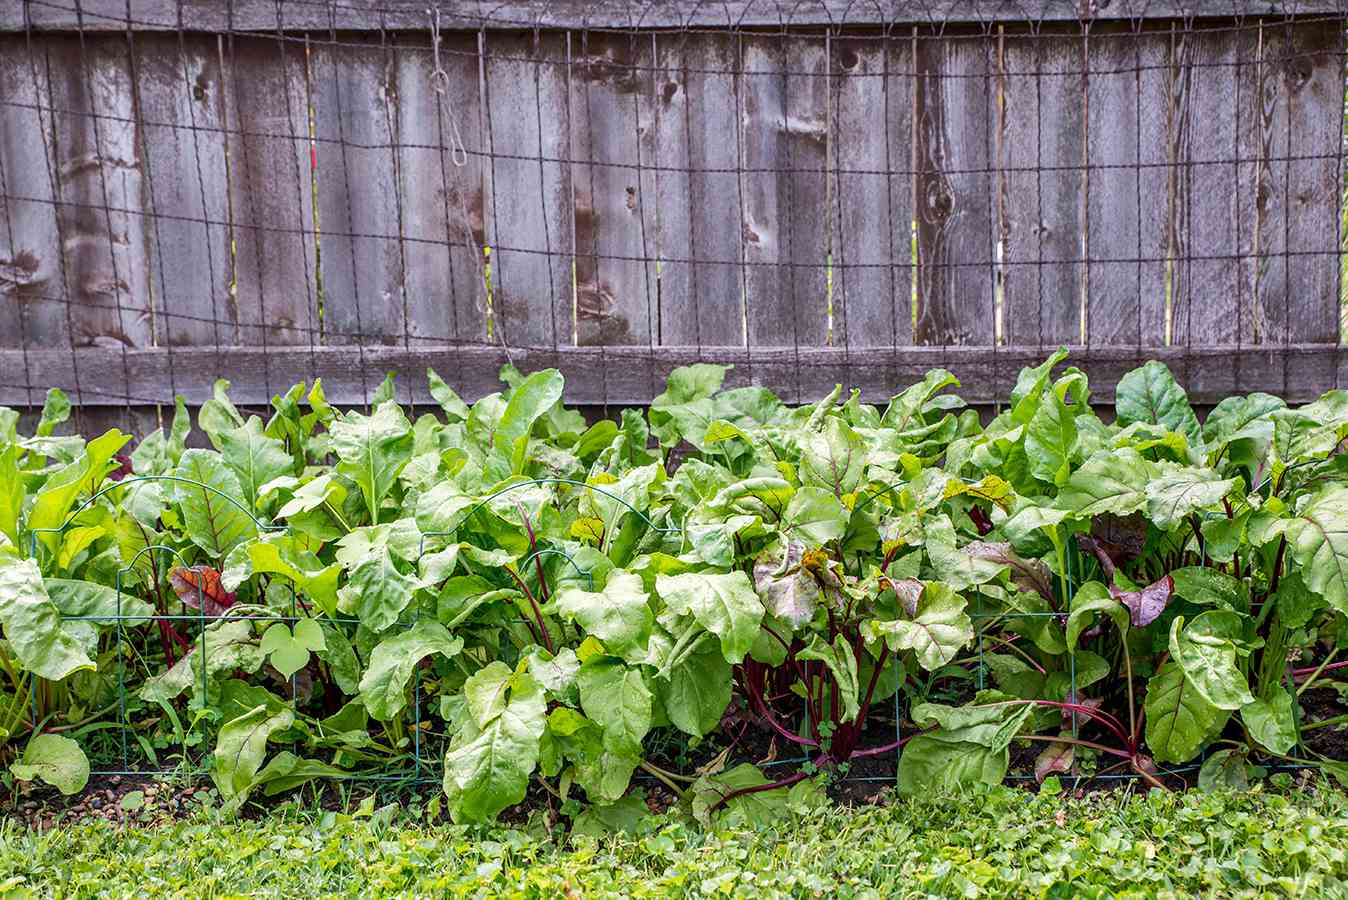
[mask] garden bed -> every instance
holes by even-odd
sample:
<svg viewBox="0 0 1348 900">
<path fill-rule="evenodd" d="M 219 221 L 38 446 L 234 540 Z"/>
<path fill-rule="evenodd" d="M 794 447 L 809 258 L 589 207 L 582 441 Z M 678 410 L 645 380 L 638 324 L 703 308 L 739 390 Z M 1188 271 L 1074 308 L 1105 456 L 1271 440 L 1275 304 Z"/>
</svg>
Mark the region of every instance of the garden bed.
<svg viewBox="0 0 1348 900">
<path fill-rule="evenodd" d="M 1348 595 L 1348 392 L 1293 409 L 1265 393 L 1223 400 L 1200 422 L 1166 367 L 1153 362 L 1121 378 L 1113 398 L 1091 397 L 1088 378 L 1058 355 L 1024 372 L 990 423 L 959 401 L 955 376 L 937 370 L 878 409 L 838 390 L 818 403 L 791 409 L 762 388 L 721 389 L 724 366 L 679 368 L 651 406 L 592 424 L 563 405 L 560 373 L 502 371 L 504 389 L 469 406 L 431 372 L 439 413 L 410 420 L 387 382 L 368 409 L 339 412 L 325 401 L 320 381 L 279 395 L 265 417 L 235 408 L 223 382 L 192 424 L 181 404 L 166 428 L 147 435 L 56 436 L 70 409 L 55 391 L 33 436 L 0 429 L 0 685 L 0 738 L 7 783 L 30 795 L 42 783 L 67 792 L 166 770 L 209 776 L 214 798 L 231 812 L 331 785 L 438 786 L 453 821 L 482 823 L 546 808 L 567 819 L 617 817 L 636 807 L 631 785 L 703 822 L 720 815 L 753 819 L 820 798 L 862 803 L 891 783 L 904 795 L 998 783 L 1104 785 L 1122 776 L 1150 787 L 1246 786 L 1286 767 L 1322 766 L 1335 778 L 1348 773 L 1339 660 Z M 1093 410 L 1110 399 L 1117 416 L 1108 424 Z"/>
</svg>

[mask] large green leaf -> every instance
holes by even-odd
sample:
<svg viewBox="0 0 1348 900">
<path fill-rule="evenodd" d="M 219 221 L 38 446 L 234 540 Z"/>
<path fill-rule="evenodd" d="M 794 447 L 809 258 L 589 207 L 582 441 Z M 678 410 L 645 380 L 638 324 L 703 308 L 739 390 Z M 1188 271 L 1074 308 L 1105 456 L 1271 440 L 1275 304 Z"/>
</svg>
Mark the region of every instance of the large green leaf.
<svg viewBox="0 0 1348 900">
<path fill-rule="evenodd" d="M 1005 776 L 1009 765 L 1009 751 L 1004 748 L 997 751 L 973 742 L 949 742 L 927 735 L 919 735 L 912 738 L 904 747 L 899 759 L 897 785 L 900 793 L 910 795 L 924 794 L 981 784 L 992 785 L 1000 783 Z"/>
<path fill-rule="evenodd" d="M 1116 421 L 1124 426 L 1137 422 L 1155 424 L 1185 435 L 1192 447 L 1202 446 L 1202 434 L 1197 418 L 1190 406 L 1186 392 L 1178 385 L 1170 371 L 1163 363 L 1153 360 L 1123 376 L 1116 387 L 1115 401 Z"/>
<path fill-rule="evenodd" d="M 464 648 L 463 638 L 452 637 L 447 629 L 436 621 L 422 621 L 381 641 L 371 653 L 369 665 L 359 684 L 360 699 L 372 716 L 382 721 L 392 721 L 406 706 L 406 687 L 416 665 L 429 655 L 438 654 L 446 658 L 453 658 Z"/>
<path fill-rule="evenodd" d="M 1252 739 L 1269 751 L 1276 754 L 1286 754 L 1297 744 L 1296 712 L 1296 700 L 1294 695 L 1279 685 L 1273 685 L 1267 697 L 1255 698 L 1241 708 L 1241 718 Z"/>
<path fill-rule="evenodd" d="M 1075 419 L 1078 408 L 1065 404 L 1061 390 L 1055 389 L 1045 393 L 1042 401 L 1027 426 L 1025 444 L 1031 474 L 1036 478 L 1050 484 L 1061 485 L 1066 482 L 1071 471 L 1072 455 L 1077 443 L 1077 429 Z"/>
<path fill-rule="evenodd" d="M 654 619 L 641 578 L 634 574 L 618 569 L 611 572 L 602 591 L 592 592 L 569 586 L 556 596 L 557 611 L 564 617 L 581 625 L 587 633 L 598 637 L 610 652 L 626 658 L 644 657 Z"/>
<path fill-rule="evenodd" d="M 1211 704 L 1190 682 L 1177 662 L 1169 661 L 1149 680 L 1144 705 L 1146 724 L 1146 742 L 1156 760 L 1163 763 L 1182 764 L 1192 759 L 1204 745 L 1218 733 L 1229 717 L 1229 713 Z"/>
<path fill-rule="evenodd" d="M 61 628 L 78 642 L 90 657 L 96 656 L 98 648 L 98 626 L 114 625 L 120 616 L 131 627 L 141 627 L 153 612 L 152 606 L 130 593 L 124 592 L 120 594 L 112 587 L 83 580 L 44 578 L 44 587 L 63 618 Z"/>
<path fill-rule="evenodd" d="M 90 764 L 85 754 L 76 741 L 58 734 L 44 733 L 34 737 L 29 741 L 21 758 L 9 767 L 14 777 L 22 781 L 40 780 L 54 787 L 64 795 L 73 795 L 83 790 L 89 780 Z"/>
<path fill-rule="evenodd" d="M 541 741 L 546 726 L 544 690 L 528 672 L 515 673 L 498 661 L 468 679 L 500 684 L 499 689 L 480 686 L 488 693 L 498 693 L 505 699 L 484 722 L 469 717 L 454 736 L 446 757 L 443 787 L 450 801 L 450 813 L 455 822 L 490 822 L 505 808 L 521 801 L 526 793 L 529 777 L 538 763 Z"/>
<path fill-rule="evenodd" d="M 846 530 L 849 514 L 835 495 L 826 489 L 815 487 L 804 487 L 795 492 L 783 516 L 783 524 L 794 540 L 800 541 L 810 546 L 821 546 L 841 538 Z"/>
<path fill-rule="evenodd" d="M 1165 470 L 1145 486 L 1147 516 L 1162 530 L 1172 530 L 1196 511 L 1216 505 L 1236 487 L 1237 479 L 1223 479 L 1212 469 L 1193 467 L 1181 467 Z"/>
<path fill-rule="evenodd" d="M 1348 614 L 1348 487 L 1331 485 L 1324 488 L 1302 507 L 1294 518 L 1283 520 L 1279 523 L 1280 529 L 1287 539 L 1289 550 L 1299 566 L 1302 579 L 1309 590 L 1321 596 L 1340 612 Z"/>
<path fill-rule="evenodd" d="M 727 661 L 736 664 L 740 663 L 757 637 L 764 610 L 747 575 L 739 571 L 724 574 L 701 572 L 656 576 L 656 591 L 670 609 L 680 615 L 691 614 L 697 622 L 720 639 L 722 651 Z"/>
<path fill-rule="evenodd" d="M 1179 663 L 1191 685 L 1210 703 L 1219 709 L 1234 710 L 1253 702 L 1246 678 L 1236 666 L 1237 651 L 1235 642 L 1243 640 L 1244 624 L 1239 614 L 1224 610 L 1212 610 L 1201 614 L 1185 627 L 1184 616 L 1178 616 L 1172 621 L 1169 637 L 1169 647 L 1172 659 Z"/>
<path fill-rule="evenodd" d="M 561 400 L 564 388 L 564 378 L 556 369 L 547 369 L 528 376 L 512 391 L 503 413 L 492 434 L 494 453 L 488 464 L 488 474 L 492 480 L 499 481 L 521 470 L 529 435 L 535 423 Z"/>
<path fill-rule="evenodd" d="M 37 564 L 30 559 L 4 561 L 0 556 L 0 621 L 11 650 L 22 668 L 48 680 L 58 681 L 77 671 L 92 670 L 95 666 L 78 637 L 64 626 L 60 610 L 47 591 Z"/>
<path fill-rule="evenodd" d="M 701 737 L 717 728 L 730 702 L 732 690 L 731 666 L 715 645 L 708 641 L 673 668 L 668 679 L 655 678 L 655 686 L 671 723 L 689 735 Z"/>
<path fill-rule="evenodd" d="M 248 499 L 256 512 L 261 487 L 276 478 L 292 471 L 294 460 L 282 441 L 264 434 L 260 418 L 251 415 L 243 426 L 221 432 L 217 435 L 221 456 L 237 477 L 244 497 Z"/>
<path fill-rule="evenodd" d="M 81 493 L 91 493 L 101 485 L 113 456 L 132 438 L 114 429 L 87 443 L 82 458 L 68 464 L 49 476 L 36 495 L 27 520 L 28 530 L 35 532 L 62 527 Z M 42 531 L 38 538 L 52 550 L 57 546 L 59 534 Z"/>
<path fill-rule="evenodd" d="M 181 510 L 188 537 L 212 558 L 223 559 L 239 544 L 257 534 L 256 524 L 247 512 L 252 503 L 244 497 L 237 477 L 217 452 L 191 448 L 184 453 L 175 472 L 176 477 L 195 483 L 173 482 L 173 496 Z"/>
<path fill-rule="evenodd" d="M 273 733 L 289 727 L 294 723 L 295 715 L 289 708 L 279 703 L 262 704 L 227 722 L 220 729 L 214 754 L 211 776 L 222 797 L 236 806 L 246 797 L 265 758 L 266 744 Z"/>
<path fill-rule="evenodd" d="M 972 623 L 966 611 L 967 602 L 948 586 L 939 582 L 929 582 L 924 585 L 914 613 L 910 618 L 891 621 L 872 621 L 871 627 L 874 634 L 884 639 L 892 651 L 913 650 L 920 665 L 927 671 L 933 671 L 951 662 L 961 648 L 973 640 L 974 634 Z"/>
<path fill-rule="evenodd" d="M 836 417 L 828 417 L 821 432 L 814 432 L 801 441 L 800 478 L 805 485 L 823 488 L 839 498 L 846 494 L 855 492 L 861 481 L 866 463 L 866 449 L 863 441 L 844 421 Z"/>
<path fill-rule="evenodd" d="M 332 423 L 329 430 L 333 448 L 340 460 L 336 469 L 360 488 L 372 521 L 378 524 L 381 504 L 397 480 L 398 475 L 411 459 L 414 441 L 412 428 L 401 408 L 395 401 L 389 400 L 379 404 L 370 417 L 356 411 L 347 412 Z"/>
<path fill-rule="evenodd" d="M 1146 505 L 1148 484 L 1157 476 L 1157 466 L 1130 448 L 1097 452 L 1072 474 L 1060 492 L 1055 505 L 1080 517 L 1087 518 L 1109 513 L 1122 516 L 1138 511 Z"/>
<path fill-rule="evenodd" d="M 1006 698 L 990 699 L 986 693 L 979 695 L 971 705 L 956 707 L 933 703 L 922 703 L 912 707 L 913 722 L 922 728 L 935 728 L 928 736 L 946 742 L 972 743 L 993 750 L 1005 750 L 1035 712 L 1032 704 L 1000 702 Z"/>
<path fill-rule="evenodd" d="M 348 574 L 348 581 L 338 592 L 340 608 L 355 613 L 360 622 L 375 633 L 381 633 L 394 625 L 411 601 L 417 582 L 412 576 L 401 573 L 395 565 L 387 546 L 378 546 L 358 560 Z"/>
<path fill-rule="evenodd" d="M 612 657 L 596 657 L 583 664 L 578 675 L 581 706 L 587 716 L 603 729 L 603 745 L 607 750 L 624 755 L 640 755 L 641 743 L 652 724 L 652 694 L 646 685 L 640 670 Z"/>
</svg>

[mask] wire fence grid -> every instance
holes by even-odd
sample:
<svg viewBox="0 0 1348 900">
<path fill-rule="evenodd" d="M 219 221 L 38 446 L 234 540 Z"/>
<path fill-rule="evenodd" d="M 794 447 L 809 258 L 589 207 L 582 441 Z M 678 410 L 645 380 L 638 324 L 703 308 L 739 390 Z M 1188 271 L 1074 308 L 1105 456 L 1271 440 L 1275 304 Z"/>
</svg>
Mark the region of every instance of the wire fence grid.
<svg viewBox="0 0 1348 900">
<path fill-rule="evenodd" d="M 20 0 L 0 11 L 0 404 L 33 410 L 53 385 L 70 394 L 79 431 L 116 424 L 141 433 L 180 397 L 198 406 L 225 377 L 239 406 L 262 407 L 293 383 L 321 378 L 335 406 L 367 405 L 387 371 L 397 373 L 400 401 L 429 404 L 428 366 L 471 401 L 495 390 L 501 364 L 562 369 L 568 403 L 598 408 L 649 403 L 674 367 L 699 361 L 735 364 L 726 386 L 764 385 L 793 403 L 820 399 L 839 381 L 878 401 L 937 365 L 954 370 L 970 403 L 993 405 L 1012 387 L 1017 370 L 1065 343 L 1106 399 L 1120 375 L 1149 358 L 1166 360 L 1198 405 L 1256 389 L 1306 401 L 1345 381 L 1345 0 L 1181 2 L 730 0 L 543 2 L 267 0 Z M 412 779 L 437 764 L 423 754 L 419 673 Z M 119 771 L 135 768 L 123 692 Z"/>
</svg>

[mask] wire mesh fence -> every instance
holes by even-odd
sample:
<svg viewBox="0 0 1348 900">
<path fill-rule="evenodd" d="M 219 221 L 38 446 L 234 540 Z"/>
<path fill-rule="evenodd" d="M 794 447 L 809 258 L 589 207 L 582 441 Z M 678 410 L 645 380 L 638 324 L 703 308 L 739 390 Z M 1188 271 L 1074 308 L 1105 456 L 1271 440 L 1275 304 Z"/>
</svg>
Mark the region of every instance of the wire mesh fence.
<svg viewBox="0 0 1348 900">
<path fill-rule="evenodd" d="M 936 365 L 959 372 L 966 400 L 991 406 L 1009 392 L 1019 368 L 1066 344 L 1103 393 L 1141 360 L 1164 359 L 1198 404 L 1257 389 L 1304 401 L 1343 384 L 1345 20 L 1342 0 L 1282 3 L 848 2 L 837 0 L 342 3 L 323 0 L 23 0 L 0 11 L 0 404 L 35 409 L 53 385 L 70 394 L 81 432 L 116 423 L 139 433 L 179 397 L 198 407 L 224 377 L 241 406 L 263 407 L 292 384 L 321 377 L 332 404 L 366 406 L 390 371 L 405 403 L 428 404 L 432 365 L 469 401 L 496 390 L 500 365 L 562 370 L 569 404 L 603 407 L 650 403 L 676 365 L 733 362 L 726 386 L 761 385 L 796 403 L 821 399 L 838 381 L 883 399 Z M 119 719 L 106 773 L 154 769 L 159 755 L 128 723 L 122 626 L 165 617 L 118 613 Z M 383 779 L 438 779 L 418 682 L 410 748 Z M 208 668 L 206 599 L 199 597 L 193 624 L 203 677 Z M 152 547 L 139 565 L 163 582 L 173 552 Z"/>
</svg>

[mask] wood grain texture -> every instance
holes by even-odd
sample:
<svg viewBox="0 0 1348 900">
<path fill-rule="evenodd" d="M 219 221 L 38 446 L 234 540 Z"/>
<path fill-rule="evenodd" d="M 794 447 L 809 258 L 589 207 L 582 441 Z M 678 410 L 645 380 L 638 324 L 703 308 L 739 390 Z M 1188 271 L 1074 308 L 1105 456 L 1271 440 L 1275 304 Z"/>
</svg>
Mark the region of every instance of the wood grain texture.
<svg viewBox="0 0 1348 900">
<path fill-rule="evenodd" d="M 637 36 L 586 32 L 572 37 L 571 128 L 573 168 L 576 247 L 576 337 L 578 345 L 640 345 L 652 342 L 658 303 L 654 224 L 655 176 L 652 166 L 656 138 L 652 113 L 655 85 L 650 41 Z"/>
<path fill-rule="evenodd" d="M 142 204 L 143 168 L 136 131 L 127 43 L 121 36 L 86 39 L 63 37 L 45 40 L 54 134 L 53 144 L 59 197 L 58 216 L 68 282 L 71 286 L 70 341 L 76 347 L 99 346 L 144 347 L 153 342 L 154 323 L 149 286 L 148 218 Z"/>
<path fill-rule="evenodd" d="M 1113 19 L 1252 16 L 1278 13 L 1283 7 L 1263 0 L 1117 0 L 1084 4 L 1074 0 L 933 0 L 919 4 L 903 0 L 817 0 L 806 5 L 796 0 L 481 0 L 439 0 L 443 27 L 516 29 L 537 27 L 570 28 L 777 26 L 787 19 L 813 25 L 1017 21 L 1077 21 L 1083 17 L 1101 20 Z M 74 0 L 16 0 L 0 10 L 0 30 L 22 30 L 28 22 L 35 28 L 125 31 L 128 17 L 139 30 L 174 30 L 180 21 L 193 30 L 220 31 L 227 29 L 258 31 L 327 29 L 335 14 L 338 29 L 426 28 L 426 0 L 348 0 L 277 4 L 272 0 L 82 0 L 77 8 Z M 1287 10 L 1301 15 L 1332 14 L 1342 10 L 1340 0 L 1301 0 Z"/>
<path fill-rule="evenodd" d="M 912 343 L 913 282 L 912 245 L 913 201 L 912 153 L 913 115 L 912 43 L 902 34 L 885 40 L 836 38 L 831 41 L 833 98 L 830 143 L 834 175 L 831 195 L 834 206 L 832 243 L 834 270 L 835 305 L 843 346 L 852 349 L 905 346 Z"/>
<path fill-rule="evenodd" d="M 443 39 L 441 61 L 446 74 L 443 96 L 435 90 L 433 61 L 428 39 L 423 47 L 403 35 L 397 53 L 400 196 L 403 204 L 408 319 L 406 325 L 412 343 L 486 340 L 486 304 L 481 247 L 485 238 L 483 169 L 486 161 L 481 110 L 477 36 L 448 35 Z"/>
<path fill-rule="evenodd" d="M 990 136 L 994 68 L 992 41 L 936 41 L 926 35 L 915 41 L 916 84 L 914 98 L 915 209 L 918 249 L 918 303 L 914 343 L 942 345 L 991 344 L 993 336 L 992 151 Z"/>
<path fill-rule="evenodd" d="M 491 163 L 487 241 L 492 247 L 495 328 L 507 345 L 521 347 L 553 347 L 572 343 L 574 219 L 570 158 L 571 124 L 567 36 L 494 34 L 483 36 L 486 74 L 485 101 Z"/>
<path fill-rule="evenodd" d="M 149 287 L 156 299 L 156 343 L 171 345 L 229 345 L 239 343 L 236 306 L 230 288 L 234 272 L 229 237 L 229 191 L 225 130 L 225 86 L 215 39 L 201 36 L 145 35 L 135 37 L 136 93 L 142 124 L 139 135 L 145 178 L 144 186 L 150 265 Z"/>
<path fill-rule="evenodd" d="M 741 43 L 739 134 L 743 170 L 738 183 L 743 224 L 745 312 L 748 346 L 820 346 L 832 340 L 828 275 L 831 209 L 828 199 L 827 156 L 829 131 L 828 54 L 825 38 L 794 34 L 744 37 Z"/>
<path fill-rule="evenodd" d="M 375 43 L 358 46 L 317 41 L 310 46 L 308 75 L 317 165 L 314 179 L 319 227 L 319 261 L 323 292 L 322 342 L 326 343 L 394 344 L 403 340 L 406 321 L 398 145 L 399 85 L 391 51 Z"/>
<path fill-rule="evenodd" d="M 882 402 L 936 367 L 946 367 L 961 379 L 960 396 L 974 404 L 1004 403 L 1006 389 L 1022 367 L 1043 362 L 1042 348 L 1003 347 L 994 355 L 979 347 L 913 347 L 896 356 L 891 349 L 855 350 L 821 347 L 755 349 L 751 351 L 743 347 L 606 348 L 578 347 L 511 351 L 510 358 L 523 373 L 557 365 L 566 377 L 564 400 L 570 404 L 641 404 L 649 402 L 653 375 L 661 385 L 672 368 L 700 361 L 735 365 L 726 380 L 726 388 L 755 384 L 783 393 L 800 388 L 803 401 L 817 400 L 831 391 L 845 365 L 858 376 L 850 381 L 868 402 Z M 308 378 L 311 365 L 321 370 L 328 401 L 342 405 L 367 404 L 377 384 L 368 372 L 394 372 L 411 402 L 429 402 L 425 373 L 428 366 L 444 374 L 462 364 L 463 377 L 451 385 L 470 402 L 501 388 L 496 374 L 507 358 L 505 349 L 476 346 L 426 349 L 396 347 L 242 348 L 230 353 L 231 396 L 241 405 L 264 406 L 278 385 Z M 1334 344 L 1248 348 L 1239 371 L 1230 364 L 1230 347 L 1094 347 L 1076 351 L 1068 362 L 1088 372 L 1095 398 L 1108 404 L 1120 376 L 1151 359 L 1170 365 L 1196 405 L 1211 404 L 1227 396 L 1282 384 L 1282 372 L 1289 372 L 1284 395 L 1291 402 L 1305 402 L 1346 380 L 1348 361 Z M 29 350 L 26 361 L 38 383 L 66 388 L 71 383 L 73 363 L 107 373 L 97 384 L 84 388 L 84 404 L 120 407 L 127 403 L 168 403 L 171 399 L 167 350 L 128 350 L 125 375 L 119 351 L 94 348 L 75 354 L 67 350 Z M 173 352 L 177 390 L 190 405 L 208 399 L 215 378 L 213 349 L 189 348 Z M 0 383 L 0 404 L 24 404 L 25 390 Z M 24 359 L 21 351 L 0 350 L 0 371 L 10 371 Z"/>
<path fill-rule="evenodd" d="M 319 337 L 316 285 L 315 227 L 313 217 L 312 171 L 304 45 L 284 44 L 270 39 L 238 39 L 224 41 L 231 226 L 235 255 L 236 288 L 240 341 L 257 345 L 318 343 Z"/>
<path fill-rule="evenodd" d="M 1081 34 L 1054 31 L 1030 38 L 1007 37 L 999 43 L 1000 116 L 999 153 L 999 229 L 1004 296 L 1003 313 L 1006 339 L 1010 344 L 1049 346 L 1082 343 L 1085 263 L 1085 174 L 1086 106 L 1083 46 Z"/>
<path fill-rule="evenodd" d="M 744 341 L 740 262 L 742 228 L 737 173 L 738 161 L 737 88 L 734 73 L 738 60 L 738 39 L 733 35 L 689 34 L 658 37 L 656 50 L 661 84 L 655 118 L 657 171 L 656 188 L 659 220 L 660 294 L 659 343 L 677 345 L 738 344 Z"/>
<path fill-rule="evenodd" d="M 1093 345 L 1160 345 L 1165 338 L 1167 225 L 1169 220 L 1167 123 L 1170 37 L 1164 32 L 1135 33 L 1129 25 L 1102 31 L 1091 30 L 1088 88 L 1087 212 L 1089 273 L 1086 340 Z"/>
<path fill-rule="evenodd" d="M 1339 188 L 1337 169 L 1341 109 L 1343 35 L 1329 26 L 1307 25 L 1294 28 L 1272 26 L 1261 29 L 1255 82 L 1257 105 L 1252 104 L 1248 121 L 1252 124 L 1256 182 L 1244 190 L 1255 199 L 1255 259 L 1259 262 L 1253 292 L 1254 343 L 1293 343 L 1334 340 L 1338 332 L 1335 259 Z"/>
<path fill-rule="evenodd" d="M 45 53 L 40 43 L 31 46 L 23 36 L 9 36 L 0 41 L 0 181 L 0 281 L 0 345 L 8 347 L 65 345 L 70 341 L 67 327 L 68 299 L 73 296 L 65 272 L 55 187 L 55 165 L 51 155 L 53 134 L 48 96 Z M 7 370 L 5 381 L 17 381 L 22 375 L 22 369 Z"/>
<path fill-rule="evenodd" d="M 1174 107 L 1171 136 L 1178 181 L 1173 209 L 1176 236 L 1172 310 L 1172 341 L 1177 344 L 1234 344 L 1245 337 L 1241 312 L 1237 238 L 1236 161 L 1243 155 L 1252 155 L 1252 148 L 1242 147 L 1235 109 L 1240 59 L 1252 58 L 1254 44 L 1251 31 L 1218 33 L 1201 36 L 1177 33 L 1173 47 L 1174 81 L 1172 92 Z"/>
</svg>

